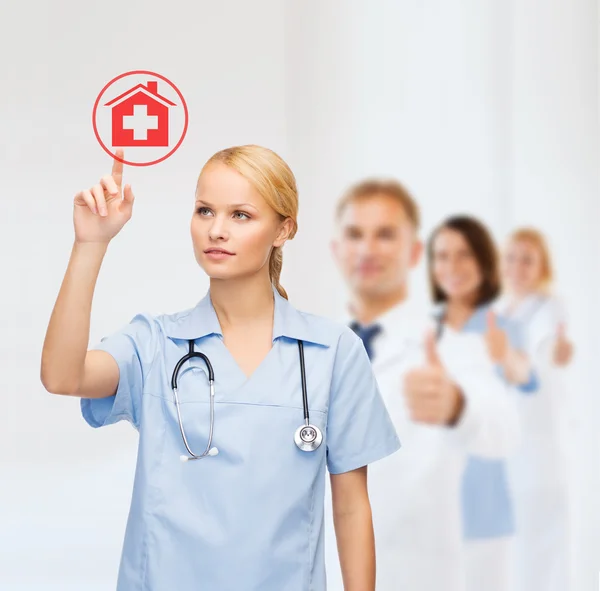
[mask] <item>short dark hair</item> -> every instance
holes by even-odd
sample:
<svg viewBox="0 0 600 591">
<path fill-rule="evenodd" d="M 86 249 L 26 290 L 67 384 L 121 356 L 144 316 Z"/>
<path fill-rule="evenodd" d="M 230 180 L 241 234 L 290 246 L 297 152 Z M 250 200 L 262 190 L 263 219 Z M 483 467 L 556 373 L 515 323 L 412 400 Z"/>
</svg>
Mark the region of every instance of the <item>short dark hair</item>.
<svg viewBox="0 0 600 591">
<path fill-rule="evenodd" d="M 427 247 L 428 270 L 430 289 L 434 303 L 446 302 L 447 297 L 436 283 L 433 272 L 434 243 L 437 236 L 442 230 L 452 230 L 461 234 L 468 244 L 477 262 L 482 279 L 477 297 L 476 306 L 489 304 L 499 296 L 501 289 L 498 252 L 490 231 L 481 221 L 473 217 L 462 215 L 448 218 L 437 227 L 430 236 Z"/>
<path fill-rule="evenodd" d="M 386 179 L 368 178 L 351 186 L 343 195 L 338 202 L 336 210 L 336 219 L 339 219 L 348 205 L 362 199 L 366 199 L 380 195 L 385 195 L 397 201 L 403 209 L 415 229 L 419 230 L 421 221 L 419 208 L 415 200 L 409 191 L 398 181 L 394 179 Z"/>
</svg>

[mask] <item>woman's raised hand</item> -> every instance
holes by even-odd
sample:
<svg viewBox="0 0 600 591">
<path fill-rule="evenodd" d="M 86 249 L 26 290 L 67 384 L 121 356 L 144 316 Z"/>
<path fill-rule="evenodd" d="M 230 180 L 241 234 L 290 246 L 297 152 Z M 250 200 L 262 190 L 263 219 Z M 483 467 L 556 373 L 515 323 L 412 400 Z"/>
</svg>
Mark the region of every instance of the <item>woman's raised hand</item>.
<svg viewBox="0 0 600 591">
<path fill-rule="evenodd" d="M 80 191 L 74 198 L 74 215 L 75 241 L 80 243 L 89 242 L 95 242 L 108 243 L 121 229 L 131 217 L 134 198 L 130 184 L 122 188 L 123 172 L 123 150 L 117 150 L 113 165 L 111 174 L 103 176 L 98 183 L 89 189 Z"/>
</svg>

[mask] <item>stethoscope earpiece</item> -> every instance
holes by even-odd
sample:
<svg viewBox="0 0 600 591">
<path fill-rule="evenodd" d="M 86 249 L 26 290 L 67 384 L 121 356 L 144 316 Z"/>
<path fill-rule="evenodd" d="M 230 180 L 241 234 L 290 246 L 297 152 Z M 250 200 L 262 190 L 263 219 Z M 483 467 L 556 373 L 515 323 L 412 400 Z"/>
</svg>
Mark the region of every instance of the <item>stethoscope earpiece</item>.
<svg viewBox="0 0 600 591">
<path fill-rule="evenodd" d="M 219 452 L 218 448 L 214 447 L 212 447 L 209 451 L 201 455 L 195 456 L 197 455 L 191 456 L 181 455 L 180 458 L 181 462 L 185 462 L 196 459 L 201 459 L 204 457 L 211 456 L 215 456 L 219 454 Z"/>
</svg>

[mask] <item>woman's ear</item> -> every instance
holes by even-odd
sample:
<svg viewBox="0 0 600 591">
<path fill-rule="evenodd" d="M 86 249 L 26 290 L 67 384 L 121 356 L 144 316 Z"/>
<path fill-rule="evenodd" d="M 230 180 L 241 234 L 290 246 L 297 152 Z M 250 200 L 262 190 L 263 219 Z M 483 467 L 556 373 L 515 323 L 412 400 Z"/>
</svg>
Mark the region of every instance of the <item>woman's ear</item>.
<svg viewBox="0 0 600 591">
<path fill-rule="evenodd" d="M 281 222 L 278 233 L 276 239 L 273 244 L 274 247 L 281 247 L 291 236 L 293 232 L 295 224 L 292 218 L 289 217 Z"/>
</svg>

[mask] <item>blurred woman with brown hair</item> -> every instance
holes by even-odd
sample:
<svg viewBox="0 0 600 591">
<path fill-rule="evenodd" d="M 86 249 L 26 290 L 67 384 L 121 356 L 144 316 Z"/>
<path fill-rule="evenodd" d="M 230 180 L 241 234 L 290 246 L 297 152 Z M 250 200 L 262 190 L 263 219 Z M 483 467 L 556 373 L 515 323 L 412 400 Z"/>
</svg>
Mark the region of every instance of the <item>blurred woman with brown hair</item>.
<svg viewBox="0 0 600 591">
<path fill-rule="evenodd" d="M 443 332 L 475 333 L 481 335 L 490 358 L 506 382 L 526 395 L 537 390 L 537 381 L 527 357 L 522 351 L 519 326 L 505 317 L 495 314 L 492 307 L 500 292 L 500 276 L 498 254 L 490 232 L 479 220 L 468 216 L 454 216 L 444 221 L 433 233 L 428 244 L 429 276 L 433 300 L 439 309 L 437 313 L 439 336 Z M 463 477 L 461 498 L 467 591 L 508 591 L 511 587 L 512 547 L 515 531 L 515 518 L 505 462 L 471 455 Z M 536 396 L 520 396 L 517 398 L 528 398 Z"/>
</svg>

